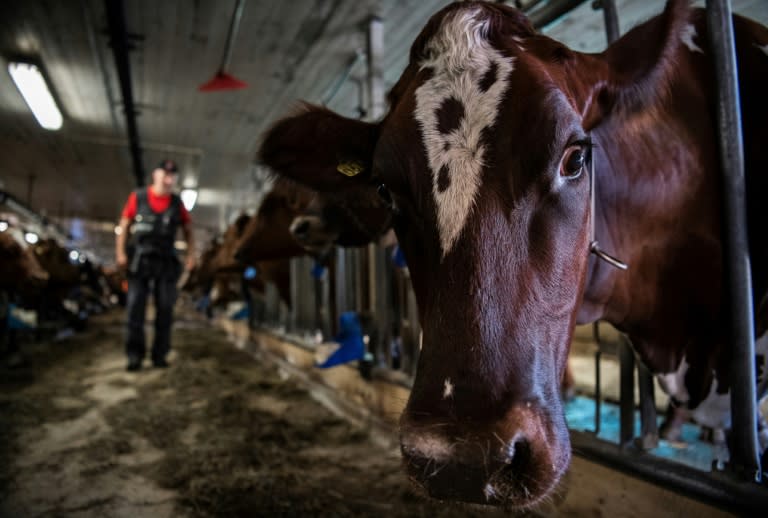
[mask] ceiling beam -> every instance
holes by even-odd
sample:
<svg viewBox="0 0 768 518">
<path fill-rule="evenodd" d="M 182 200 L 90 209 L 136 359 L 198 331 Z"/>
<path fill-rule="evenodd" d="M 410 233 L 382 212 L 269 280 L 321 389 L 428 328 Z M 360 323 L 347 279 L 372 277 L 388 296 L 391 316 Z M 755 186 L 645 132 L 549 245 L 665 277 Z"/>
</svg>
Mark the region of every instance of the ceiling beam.
<svg viewBox="0 0 768 518">
<path fill-rule="evenodd" d="M 119 79 L 129 144 L 137 186 L 144 186 L 144 169 L 139 136 L 136 121 L 136 111 L 133 98 L 129 56 L 129 52 L 132 48 L 126 28 L 124 6 L 122 0 L 105 0 L 110 42 Z"/>
</svg>

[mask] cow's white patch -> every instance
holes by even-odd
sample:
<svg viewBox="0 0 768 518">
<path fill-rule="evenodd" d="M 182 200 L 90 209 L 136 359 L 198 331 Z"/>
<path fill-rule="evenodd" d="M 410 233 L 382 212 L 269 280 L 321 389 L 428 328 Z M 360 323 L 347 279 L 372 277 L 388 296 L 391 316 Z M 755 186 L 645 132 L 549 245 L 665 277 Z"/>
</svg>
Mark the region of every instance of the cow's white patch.
<svg viewBox="0 0 768 518">
<path fill-rule="evenodd" d="M 481 10 L 459 12 L 444 20 L 440 29 L 426 46 L 427 56 L 420 64 L 421 68 L 431 68 L 433 76 L 416 90 L 415 118 L 419 122 L 432 176 L 433 192 L 436 201 L 438 226 L 443 257 L 449 252 L 458 238 L 472 209 L 480 185 L 485 151 L 481 138 L 484 129 L 492 127 L 496 120 L 499 104 L 507 88 L 509 75 L 513 68 L 513 61 L 492 47 L 487 40 L 488 20 L 481 18 Z M 439 132 L 437 111 L 451 97 L 463 105 L 463 116 L 457 127 L 446 134 Z M 482 91 L 480 84 L 484 74 L 490 70 L 494 63 L 496 67 L 495 81 L 486 91 Z M 441 168 L 446 168 L 449 185 L 441 193 L 437 186 Z"/>
<path fill-rule="evenodd" d="M 689 23 L 683 30 L 681 35 L 681 39 L 682 43 L 688 47 L 691 52 L 699 52 L 704 53 L 704 51 L 693 41 L 694 37 L 697 37 L 697 32 L 695 26 Z"/>
<path fill-rule="evenodd" d="M 657 375 L 657 378 L 662 389 L 666 393 L 671 397 L 673 397 L 679 402 L 684 403 L 689 400 L 689 394 L 684 383 L 684 378 L 689 366 L 684 356 L 675 372 Z"/>
<path fill-rule="evenodd" d="M 447 398 L 452 397 L 454 388 L 453 384 L 451 383 L 450 378 L 446 378 L 444 382 L 443 399 Z"/>
<path fill-rule="evenodd" d="M 718 380 L 713 380 L 708 395 L 691 413 L 692 419 L 701 425 L 716 429 L 729 429 L 731 425 L 730 391 L 724 394 L 717 393 Z M 688 365 L 684 357 L 677 371 L 673 373 L 658 376 L 659 382 L 663 390 L 681 402 L 688 402 L 689 396 L 684 384 L 684 380 Z M 765 359 L 768 354 L 768 333 L 765 333 L 755 341 L 755 351 L 756 357 Z M 761 369 L 761 375 L 766 375 Z M 765 438 L 768 442 L 768 433 Z"/>
<path fill-rule="evenodd" d="M 727 429 L 731 427 L 730 396 L 730 391 L 724 394 L 719 394 L 716 392 L 718 383 L 715 379 L 711 385 L 710 391 L 706 398 L 691 412 L 691 416 L 698 424 L 715 429 Z"/>
</svg>

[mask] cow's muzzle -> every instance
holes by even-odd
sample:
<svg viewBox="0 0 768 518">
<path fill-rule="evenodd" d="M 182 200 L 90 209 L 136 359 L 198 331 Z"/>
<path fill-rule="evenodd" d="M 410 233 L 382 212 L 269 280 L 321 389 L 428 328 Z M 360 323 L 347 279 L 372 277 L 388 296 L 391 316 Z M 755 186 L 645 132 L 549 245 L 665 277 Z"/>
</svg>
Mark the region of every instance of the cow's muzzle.
<svg viewBox="0 0 768 518">
<path fill-rule="evenodd" d="M 401 435 L 401 448 L 404 466 L 410 480 L 432 498 L 521 509 L 536 505 L 551 492 L 568 466 L 570 459 L 570 449 L 567 433 L 558 433 L 531 409 L 525 407 L 514 410 L 501 422 L 483 428 L 474 424 L 469 428 L 456 424 L 437 423 L 410 423 L 404 418 Z"/>
</svg>

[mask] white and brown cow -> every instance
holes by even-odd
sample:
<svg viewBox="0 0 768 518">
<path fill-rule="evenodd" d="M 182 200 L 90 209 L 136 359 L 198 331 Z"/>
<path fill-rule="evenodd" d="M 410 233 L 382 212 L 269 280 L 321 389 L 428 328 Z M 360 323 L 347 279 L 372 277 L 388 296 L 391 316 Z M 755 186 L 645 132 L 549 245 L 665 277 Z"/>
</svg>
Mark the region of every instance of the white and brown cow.
<svg viewBox="0 0 768 518">
<path fill-rule="evenodd" d="M 684 403 L 695 409 L 712 394 L 728 393 L 730 350 L 724 309 L 720 177 L 716 124 L 717 99 L 704 12 L 690 9 L 687 0 L 675 0 L 657 17 L 633 29 L 601 54 L 582 54 L 536 32 L 521 12 L 503 5 L 479 2 L 454 3 L 433 16 L 411 47 L 409 64 L 389 95 L 390 111 L 378 124 L 348 119 L 313 105 L 277 123 L 266 136 L 259 157 L 275 171 L 318 190 L 336 192 L 367 186 L 391 196 L 397 209 L 394 227 L 411 271 L 424 336 L 417 374 L 401 423 L 401 445 L 406 469 L 411 479 L 433 497 L 524 508 L 535 504 L 551 493 L 570 463 L 570 444 L 558 391 L 574 325 L 604 318 L 629 335 L 642 361 L 655 373 L 676 373 L 684 364 Z M 768 242 L 761 205 L 768 190 L 768 95 L 768 29 L 735 16 L 745 147 L 749 232 L 755 299 L 761 300 L 768 287 Z M 631 266 L 622 272 L 589 255 L 593 239 Z M 590 202 L 590 182 L 595 184 L 594 212 Z"/>
</svg>

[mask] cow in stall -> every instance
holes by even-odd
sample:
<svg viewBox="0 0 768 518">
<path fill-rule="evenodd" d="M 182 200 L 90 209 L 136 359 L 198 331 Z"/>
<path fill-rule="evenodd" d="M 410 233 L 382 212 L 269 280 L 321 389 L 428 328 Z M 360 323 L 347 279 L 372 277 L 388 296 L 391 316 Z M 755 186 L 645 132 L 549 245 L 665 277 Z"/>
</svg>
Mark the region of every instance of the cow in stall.
<svg viewBox="0 0 768 518">
<path fill-rule="evenodd" d="M 241 214 L 229 226 L 221 237 L 213 240 L 203 253 L 199 265 L 190 276 L 188 282 L 181 288 L 188 290 L 195 286 L 201 287 L 203 293 L 210 294 L 212 305 L 223 305 L 231 301 L 250 297 L 252 292 L 263 296 L 266 282 L 274 283 L 282 301 L 290 307 L 289 265 L 287 260 L 254 261 L 248 264 L 254 267 L 258 273 L 252 278 L 243 278 L 247 265 L 235 259 L 235 249 L 246 227 L 253 218 L 246 214 Z"/>
<path fill-rule="evenodd" d="M 0 232 L 0 262 L 3 266 L 0 275 L 0 290 L 14 293 L 22 291 L 24 287 L 31 285 L 38 288 L 42 287 L 49 279 L 49 273 L 42 268 L 35 255 L 23 239 L 17 239 L 11 231 Z"/>
<path fill-rule="evenodd" d="M 16 366 L 21 364 L 22 360 L 19 354 L 15 333 L 9 330 L 9 317 L 10 305 L 19 299 L 36 295 L 47 283 L 49 276 L 48 272 L 43 269 L 21 234 L 14 229 L 7 229 L 0 233 L 0 263 L 2 267 L 0 274 L 0 341 L 5 343 L 5 352 L 8 358 L 7 362 L 9 366 Z"/>
<path fill-rule="evenodd" d="M 30 246 L 42 268 L 49 273 L 49 278 L 45 289 L 36 299 L 35 303 L 40 319 L 52 321 L 63 319 L 70 325 L 77 328 L 81 328 L 85 325 L 84 316 L 81 312 L 81 304 L 76 300 L 74 291 L 78 288 L 80 281 L 80 268 L 71 262 L 69 256 L 69 251 L 52 238 L 44 238 Z"/>
<path fill-rule="evenodd" d="M 339 192 L 352 188 L 377 189 L 394 203 L 394 228 L 411 270 L 424 336 L 415 382 L 401 420 L 401 449 L 408 477 L 431 497 L 527 509 L 550 495 L 570 464 L 570 441 L 558 393 L 574 325 L 604 319 L 628 335 L 641 361 L 655 374 L 684 382 L 665 385 L 677 403 L 695 409 L 713 398 L 728 398 L 730 357 L 724 294 L 721 185 L 716 120 L 718 103 L 704 11 L 691 9 L 687 0 L 672 0 L 662 14 L 632 29 L 600 54 L 582 54 L 536 32 L 522 12 L 504 5 L 469 1 L 452 4 L 433 16 L 413 43 L 408 66 L 388 95 L 389 110 L 381 122 L 371 123 L 345 118 L 321 107 L 308 106 L 274 125 L 260 148 L 260 160 L 280 174 L 320 191 Z M 768 29 L 736 15 L 734 19 L 744 130 L 748 218 L 754 300 L 762 300 L 768 288 L 768 241 L 762 233 L 762 199 L 768 191 L 768 157 L 761 148 L 768 139 Z M 625 272 L 606 262 L 604 249 L 630 265 Z"/>
</svg>

